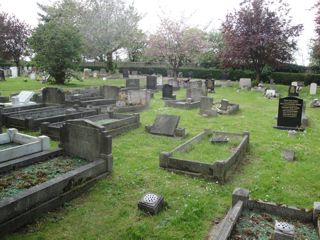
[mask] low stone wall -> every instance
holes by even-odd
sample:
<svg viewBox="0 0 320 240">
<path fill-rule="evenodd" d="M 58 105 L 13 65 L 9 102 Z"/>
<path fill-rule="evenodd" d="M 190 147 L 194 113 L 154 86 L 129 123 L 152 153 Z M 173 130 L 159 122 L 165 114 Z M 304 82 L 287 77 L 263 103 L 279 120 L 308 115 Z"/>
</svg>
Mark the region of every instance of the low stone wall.
<svg viewBox="0 0 320 240">
<path fill-rule="evenodd" d="M 273 203 L 268 202 L 264 202 L 260 200 L 254 200 L 250 199 L 250 194 L 249 190 L 238 188 L 236 188 L 232 195 L 232 206 L 223 220 L 217 225 L 212 227 L 212 228 L 209 232 L 207 239 L 212 240 L 226 240 L 229 238 L 234 227 L 237 223 L 238 219 L 241 214 L 243 210 L 257 211 L 286 218 L 288 219 L 295 220 L 305 223 L 313 223 L 316 228 L 319 229 L 319 223 L 318 219 L 320 215 L 320 203 L 315 201 L 314 208 L 310 210 L 300 209 L 295 207 L 289 206 Z"/>
<path fill-rule="evenodd" d="M 160 163 L 160 167 L 175 171 L 181 172 L 194 175 L 199 175 L 212 180 L 217 180 L 223 183 L 225 182 L 232 171 L 237 165 L 243 157 L 249 145 L 249 134 L 250 133 L 246 132 L 242 134 L 237 133 L 219 132 L 207 130 L 199 134 L 193 138 L 169 152 L 161 152 L 159 157 Z M 212 164 L 202 163 L 198 161 L 193 161 L 175 158 L 171 155 L 178 151 L 182 152 L 186 151 L 194 144 L 202 140 L 206 136 L 210 135 L 215 134 L 222 134 L 232 136 L 242 136 L 241 143 L 237 147 L 234 153 L 227 159 L 222 161 L 218 161 Z"/>
</svg>

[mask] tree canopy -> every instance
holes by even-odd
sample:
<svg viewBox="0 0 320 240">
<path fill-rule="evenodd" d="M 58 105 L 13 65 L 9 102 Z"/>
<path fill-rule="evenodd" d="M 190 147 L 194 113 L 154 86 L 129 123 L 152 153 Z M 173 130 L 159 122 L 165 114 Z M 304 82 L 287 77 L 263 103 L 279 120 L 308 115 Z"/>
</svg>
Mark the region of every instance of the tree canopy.
<svg viewBox="0 0 320 240">
<path fill-rule="evenodd" d="M 54 79 L 57 84 L 62 84 L 72 76 L 72 70 L 77 69 L 77 63 L 79 63 L 81 59 L 81 50 L 82 45 L 81 36 L 76 28 L 67 24 L 61 24 L 55 21 L 50 21 L 43 24 L 40 24 L 29 40 L 30 45 L 34 52 L 34 60 L 39 68 L 49 73 Z"/>
<path fill-rule="evenodd" d="M 290 62 L 293 58 L 293 51 L 297 49 L 297 44 L 296 37 L 298 37 L 303 28 L 301 24 L 296 25 L 292 25 L 292 21 L 289 15 L 289 6 L 281 0 L 244 0 L 240 5 L 240 9 L 227 15 L 225 20 L 222 25 L 224 41 L 224 47 L 221 56 L 221 60 L 225 67 L 249 67 L 256 71 L 256 78 L 259 82 L 263 68 L 267 65 L 274 66 L 279 63 Z"/>
</svg>

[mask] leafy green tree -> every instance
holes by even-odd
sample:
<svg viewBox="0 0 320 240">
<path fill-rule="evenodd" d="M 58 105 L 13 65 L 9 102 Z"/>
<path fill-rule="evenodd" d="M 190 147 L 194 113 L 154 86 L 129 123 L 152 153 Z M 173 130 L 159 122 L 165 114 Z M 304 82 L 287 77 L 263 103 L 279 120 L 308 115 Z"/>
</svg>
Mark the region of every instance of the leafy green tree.
<svg viewBox="0 0 320 240">
<path fill-rule="evenodd" d="M 34 52 L 35 53 L 34 60 L 39 68 L 49 73 L 51 77 L 53 77 L 56 83 L 63 84 L 73 75 L 72 70 L 76 69 L 81 59 L 82 43 L 81 36 L 76 28 L 70 25 L 65 24 L 63 25 L 54 21 L 50 21 L 43 24 L 40 24 L 29 40 L 30 45 Z"/>
</svg>

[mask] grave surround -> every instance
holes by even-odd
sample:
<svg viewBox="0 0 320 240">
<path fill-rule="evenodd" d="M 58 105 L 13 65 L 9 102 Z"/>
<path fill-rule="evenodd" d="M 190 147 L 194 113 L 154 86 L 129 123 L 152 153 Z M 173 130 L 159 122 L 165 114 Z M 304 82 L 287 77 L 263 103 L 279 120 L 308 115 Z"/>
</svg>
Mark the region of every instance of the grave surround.
<svg viewBox="0 0 320 240">
<path fill-rule="evenodd" d="M 310 210 L 302 209 L 292 206 L 288 206 L 284 204 L 280 204 L 269 202 L 265 202 L 261 200 L 254 200 L 250 198 L 250 191 L 246 189 L 237 188 L 233 191 L 232 198 L 232 206 L 228 212 L 225 217 L 219 224 L 212 227 L 207 237 L 208 240 L 227 240 L 231 236 L 232 232 L 238 221 L 238 220 L 244 210 L 250 211 L 270 214 L 292 220 L 298 221 L 302 223 L 314 224 L 319 230 L 317 219 L 319 215 L 319 210 L 317 202 L 314 203 L 314 208 Z"/>
<path fill-rule="evenodd" d="M 219 132 L 206 129 L 205 130 L 181 145 L 175 148 L 169 152 L 161 152 L 159 158 L 161 167 L 170 171 L 181 173 L 189 174 L 195 176 L 201 176 L 210 180 L 216 180 L 222 183 L 226 182 L 233 169 L 236 167 L 243 157 L 248 148 L 249 144 L 249 132 L 237 133 Z M 241 142 L 237 147 L 235 152 L 230 155 L 227 159 L 214 162 L 213 164 L 203 163 L 199 161 L 195 161 L 180 159 L 173 157 L 173 154 L 178 151 L 183 152 L 190 148 L 194 144 L 200 141 L 206 137 L 215 134 L 229 136 L 241 136 L 242 138 Z"/>
</svg>

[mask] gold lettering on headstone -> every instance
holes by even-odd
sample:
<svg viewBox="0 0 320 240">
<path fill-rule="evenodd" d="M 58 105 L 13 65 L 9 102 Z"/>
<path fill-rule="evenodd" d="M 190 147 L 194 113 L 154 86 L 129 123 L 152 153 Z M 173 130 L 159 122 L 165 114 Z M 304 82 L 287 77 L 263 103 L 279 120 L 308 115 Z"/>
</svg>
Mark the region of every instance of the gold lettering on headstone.
<svg viewBox="0 0 320 240">
<path fill-rule="evenodd" d="M 286 118 L 297 118 L 298 116 L 299 110 L 301 109 L 301 105 L 298 100 L 291 100 L 283 99 L 285 100 L 281 103 L 280 103 L 282 110 L 282 116 Z"/>
</svg>

